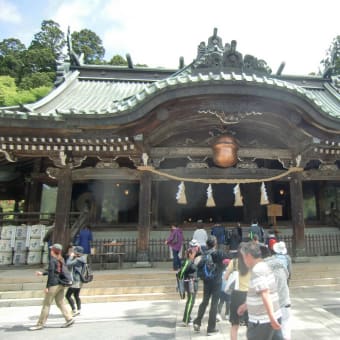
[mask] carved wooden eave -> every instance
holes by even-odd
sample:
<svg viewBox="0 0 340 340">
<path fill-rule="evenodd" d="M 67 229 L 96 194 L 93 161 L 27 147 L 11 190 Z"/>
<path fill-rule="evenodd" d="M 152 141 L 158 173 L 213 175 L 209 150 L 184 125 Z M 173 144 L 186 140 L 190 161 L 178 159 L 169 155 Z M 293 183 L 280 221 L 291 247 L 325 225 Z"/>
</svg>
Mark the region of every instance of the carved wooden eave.
<svg viewBox="0 0 340 340">
<path fill-rule="evenodd" d="M 55 161 L 60 166 L 64 166 L 63 158 L 71 155 L 73 159 L 88 157 L 110 158 L 117 157 L 126 157 L 140 154 L 136 147 L 134 139 L 130 137 L 122 137 L 108 138 L 104 137 L 92 138 L 44 137 L 24 137 L 0 136 L 0 152 L 4 154 L 9 161 L 15 162 L 17 157 L 21 156 L 30 157 L 47 157 Z"/>
</svg>

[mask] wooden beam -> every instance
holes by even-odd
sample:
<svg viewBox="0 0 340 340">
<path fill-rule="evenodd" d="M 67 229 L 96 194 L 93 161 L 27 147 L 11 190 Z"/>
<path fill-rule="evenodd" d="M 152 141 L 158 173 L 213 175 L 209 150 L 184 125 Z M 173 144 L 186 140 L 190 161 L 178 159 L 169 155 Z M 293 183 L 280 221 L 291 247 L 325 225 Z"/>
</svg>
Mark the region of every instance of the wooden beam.
<svg viewBox="0 0 340 340">
<path fill-rule="evenodd" d="M 192 157 L 213 157 L 212 150 L 210 147 L 157 147 L 151 149 L 150 156 L 152 158 L 180 158 L 189 156 Z M 293 158 L 291 150 L 284 149 L 262 148 L 240 148 L 238 151 L 238 157 L 243 158 L 251 158 L 278 159 L 289 159 Z"/>
</svg>

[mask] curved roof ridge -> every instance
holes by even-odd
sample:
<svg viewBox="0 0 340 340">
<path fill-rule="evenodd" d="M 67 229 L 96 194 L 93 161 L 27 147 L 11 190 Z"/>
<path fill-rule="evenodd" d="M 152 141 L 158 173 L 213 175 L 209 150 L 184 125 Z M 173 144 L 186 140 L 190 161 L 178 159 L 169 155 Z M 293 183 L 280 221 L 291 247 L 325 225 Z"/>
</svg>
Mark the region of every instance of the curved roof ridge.
<svg viewBox="0 0 340 340">
<path fill-rule="evenodd" d="M 264 86 L 275 88 L 285 89 L 298 95 L 305 97 L 325 113 L 339 119 L 340 115 L 332 115 L 330 109 L 311 92 L 307 90 L 303 87 L 290 82 L 265 75 L 253 74 L 249 75 L 242 72 L 240 74 L 234 72 L 228 73 L 221 72 L 218 74 L 204 74 L 200 73 L 196 75 L 181 74 L 181 73 L 174 77 L 170 77 L 166 79 L 163 79 L 151 84 L 147 85 L 145 90 L 135 94 L 127 100 L 125 99 L 115 103 L 110 106 L 111 114 L 119 111 L 121 112 L 131 108 L 150 96 L 162 90 L 167 87 L 189 83 L 213 81 L 220 81 L 243 82 L 260 84 Z"/>
<path fill-rule="evenodd" d="M 25 108 L 32 112 L 42 106 L 46 104 L 55 98 L 68 88 L 77 78 L 78 80 L 79 72 L 80 71 L 70 71 L 65 75 L 65 79 L 63 83 L 59 86 L 51 91 L 49 94 L 38 101 L 34 103 L 24 105 Z"/>
</svg>

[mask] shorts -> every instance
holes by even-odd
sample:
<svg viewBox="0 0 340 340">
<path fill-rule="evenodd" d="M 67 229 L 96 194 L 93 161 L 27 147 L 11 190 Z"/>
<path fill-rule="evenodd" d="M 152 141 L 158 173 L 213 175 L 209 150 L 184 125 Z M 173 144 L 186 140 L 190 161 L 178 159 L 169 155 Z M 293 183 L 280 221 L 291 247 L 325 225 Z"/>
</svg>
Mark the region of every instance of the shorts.
<svg viewBox="0 0 340 340">
<path fill-rule="evenodd" d="M 241 316 L 240 317 L 237 313 L 238 307 L 246 302 L 247 292 L 245 291 L 234 290 L 231 295 L 230 305 L 229 320 L 230 321 L 232 325 L 236 325 L 243 324 L 247 325 L 248 321 L 248 315 L 247 311 Z"/>
</svg>

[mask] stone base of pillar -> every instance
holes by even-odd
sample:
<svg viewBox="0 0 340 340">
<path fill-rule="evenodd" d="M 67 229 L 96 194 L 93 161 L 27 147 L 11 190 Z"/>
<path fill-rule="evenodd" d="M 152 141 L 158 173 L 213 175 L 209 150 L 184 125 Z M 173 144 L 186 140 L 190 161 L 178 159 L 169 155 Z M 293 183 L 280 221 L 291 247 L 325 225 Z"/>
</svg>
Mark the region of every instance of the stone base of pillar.
<svg viewBox="0 0 340 340">
<path fill-rule="evenodd" d="M 310 258 L 309 257 L 299 256 L 295 256 L 297 257 L 293 257 L 292 260 L 295 263 L 303 263 L 310 262 Z"/>
<path fill-rule="evenodd" d="M 148 268 L 152 267 L 152 264 L 148 261 L 137 261 L 134 265 L 133 263 L 133 267 L 136 268 Z"/>
</svg>

